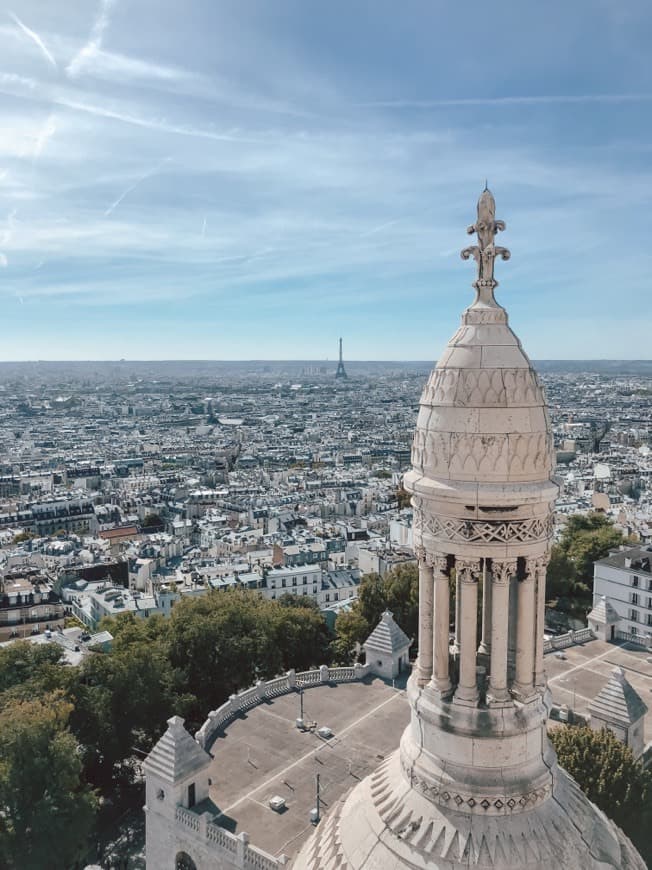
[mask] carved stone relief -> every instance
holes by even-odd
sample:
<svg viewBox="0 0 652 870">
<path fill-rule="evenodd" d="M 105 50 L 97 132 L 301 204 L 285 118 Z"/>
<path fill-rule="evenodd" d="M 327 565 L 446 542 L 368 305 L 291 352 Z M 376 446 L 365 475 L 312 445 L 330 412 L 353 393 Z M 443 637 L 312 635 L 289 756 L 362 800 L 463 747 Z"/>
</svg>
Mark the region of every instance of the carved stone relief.
<svg viewBox="0 0 652 870">
<path fill-rule="evenodd" d="M 530 543 L 547 540 L 551 536 L 553 521 L 551 517 L 507 521 L 443 519 L 435 516 L 426 515 L 422 510 L 414 508 L 414 522 L 415 530 L 425 531 L 436 537 L 442 537 L 452 542 L 483 543 Z"/>
<path fill-rule="evenodd" d="M 487 474 L 511 476 L 532 475 L 548 476 L 553 468 L 554 449 L 551 435 L 547 432 L 482 435 L 478 434 L 431 432 L 418 428 L 415 433 L 412 450 L 412 466 L 435 477 L 438 473 L 455 478 L 457 474 L 466 477 Z"/>
</svg>

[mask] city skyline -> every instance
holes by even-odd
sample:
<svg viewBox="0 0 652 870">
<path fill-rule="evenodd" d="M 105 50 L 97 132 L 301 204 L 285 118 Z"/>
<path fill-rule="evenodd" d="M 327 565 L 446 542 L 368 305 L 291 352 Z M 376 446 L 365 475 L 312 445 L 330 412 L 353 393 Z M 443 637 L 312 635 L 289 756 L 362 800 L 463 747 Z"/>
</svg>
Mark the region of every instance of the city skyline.
<svg viewBox="0 0 652 870">
<path fill-rule="evenodd" d="M 155 5 L 108 0 L 43 7 L 37 0 L 27 0 L 0 18 L 0 100 L 6 121 L 0 144 L 0 279 L 5 329 L 0 358 L 8 360 L 224 359 L 335 360 L 338 335 L 344 335 L 346 360 L 434 360 L 442 351 L 461 306 L 473 299 L 474 268 L 458 259 L 486 176 L 497 200 L 497 216 L 508 224 L 501 240 L 512 252 L 512 261 L 499 265 L 497 300 L 509 309 L 514 326 L 533 359 L 645 358 L 647 345 L 647 217 L 652 200 L 649 145 L 652 76 L 646 54 L 652 19 L 644 3 L 553 5 L 531 10 L 513 2 L 493 4 L 481 27 L 471 28 L 467 11 L 416 3 L 411 17 L 395 15 L 393 4 L 330 4 L 322 9 L 295 2 L 234 4 L 195 2 L 183 11 L 169 0 Z M 395 327 L 407 306 L 421 313 L 402 334 Z"/>
</svg>

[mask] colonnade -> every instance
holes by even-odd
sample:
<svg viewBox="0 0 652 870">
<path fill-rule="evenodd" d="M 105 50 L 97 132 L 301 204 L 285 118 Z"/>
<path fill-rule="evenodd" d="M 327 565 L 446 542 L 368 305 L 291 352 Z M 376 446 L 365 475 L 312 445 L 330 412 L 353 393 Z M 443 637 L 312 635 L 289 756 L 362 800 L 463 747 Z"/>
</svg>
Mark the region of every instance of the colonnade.
<svg viewBox="0 0 652 870">
<path fill-rule="evenodd" d="M 464 705 L 476 705 L 480 698 L 477 673 L 478 664 L 488 665 L 489 678 L 486 693 L 488 705 L 510 704 L 512 697 L 526 699 L 544 684 L 543 651 L 547 555 L 518 559 L 469 559 L 430 553 L 421 548 L 419 552 L 419 640 L 418 681 L 421 686 L 430 685 L 443 696 Z M 451 608 L 450 577 L 454 568 L 456 581 L 455 636 L 452 652 L 458 663 L 455 685 L 451 673 L 450 624 Z M 481 635 L 478 639 L 478 588 L 482 579 L 482 602 Z M 514 616 L 510 627 L 510 611 Z"/>
</svg>

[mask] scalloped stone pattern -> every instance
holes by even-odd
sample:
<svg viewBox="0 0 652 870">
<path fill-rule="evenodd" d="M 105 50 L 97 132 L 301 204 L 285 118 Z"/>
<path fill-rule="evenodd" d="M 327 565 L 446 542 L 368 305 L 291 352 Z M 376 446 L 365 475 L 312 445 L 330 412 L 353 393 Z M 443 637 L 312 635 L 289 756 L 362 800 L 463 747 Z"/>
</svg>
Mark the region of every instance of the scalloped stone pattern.
<svg viewBox="0 0 652 870">
<path fill-rule="evenodd" d="M 646 870 L 645 865 L 626 836 L 589 802 L 572 779 L 558 768 L 554 774 L 553 800 L 547 795 L 534 796 L 533 805 L 520 805 L 516 797 L 495 798 L 449 795 L 450 807 L 435 805 L 401 776 L 398 755 L 394 754 L 335 807 L 298 857 L 294 870 L 344 870 L 404 867 L 416 870 L 451 870 L 462 867 L 484 870 L 550 870 L 558 865 L 574 870 Z M 485 814 L 482 824 L 476 828 L 472 821 L 478 811 Z M 490 804 L 485 813 L 483 802 Z"/>
</svg>

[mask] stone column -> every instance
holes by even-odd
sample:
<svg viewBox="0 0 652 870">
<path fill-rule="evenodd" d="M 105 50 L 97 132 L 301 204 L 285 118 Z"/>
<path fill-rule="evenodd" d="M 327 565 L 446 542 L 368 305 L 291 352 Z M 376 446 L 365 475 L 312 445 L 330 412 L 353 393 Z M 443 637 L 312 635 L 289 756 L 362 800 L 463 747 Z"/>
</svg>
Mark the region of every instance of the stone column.
<svg viewBox="0 0 652 870">
<path fill-rule="evenodd" d="M 507 701 L 509 697 L 507 685 L 507 673 L 510 581 L 512 576 L 516 573 L 517 565 L 516 560 L 499 562 L 492 560 L 492 615 L 490 677 L 488 695 L 488 701 L 500 703 Z"/>
<path fill-rule="evenodd" d="M 490 654 L 491 646 L 491 629 L 492 583 L 491 574 L 488 570 L 486 560 L 484 561 L 482 574 L 483 582 L 482 630 L 482 635 L 479 647 L 478 652 L 486 655 Z"/>
<path fill-rule="evenodd" d="M 477 662 L 477 609 L 478 579 L 481 569 L 480 561 L 470 560 L 456 560 L 456 569 L 460 592 L 460 604 L 459 608 L 460 622 L 458 637 L 460 652 L 459 682 L 455 694 L 455 699 L 465 704 L 474 705 L 478 699 L 477 676 L 476 670 Z"/>
<path fill-rule="evenodd" d="M 421 547 L 417 553 L 419 560 L 419 643 L 418 666 L 418 683 L 422 688 L 431 680 L 433 669 L 433 568 L 427 563 L 425 551 Z"/>
<path fill-rule="evenodd" d="M 456 584 L 455 607 L 455 614 L 454 637 L 453 650 L 456 655 L 460 653 L 460 627 L 461 621 L 460 617 L 461 609 L 461 584 L 459 571 L 457 569 L 457 562 L 456 564 Z"/>
<path fill-rule="evenodd" d="M 448 694 L 451 689 L 451 684 L 449 672 L 449 637 L 450 615 L 450 594 L 447 558 L 443 555 L 433 556 L 434 580 L 434 630 L 433 647 L 434 669 L 434 686 L 442 694 Z"/>
<path fill-rule="evenodd" d="M 528 560 L 528 570 L 533 571 L 536 579 L 536 627 L 535 650 L 534 678 L 535 686 L 542 689 L 545 684 L 544 661 L 544 653 L 545 607 L 546 577 L 546 572 L 549 559 L 549 553 L 544 556 L 534 559 Z"/>
<path fill-rule="evenodd" d="M 516 632 L 516 646 L 514 691 L 523 698 L 529 697 L 533 691 L 537 612 L 535 576 L 531 560 L 526 560 L 526 576 L 517 583 L 518 609 Z"/>
</svg>

